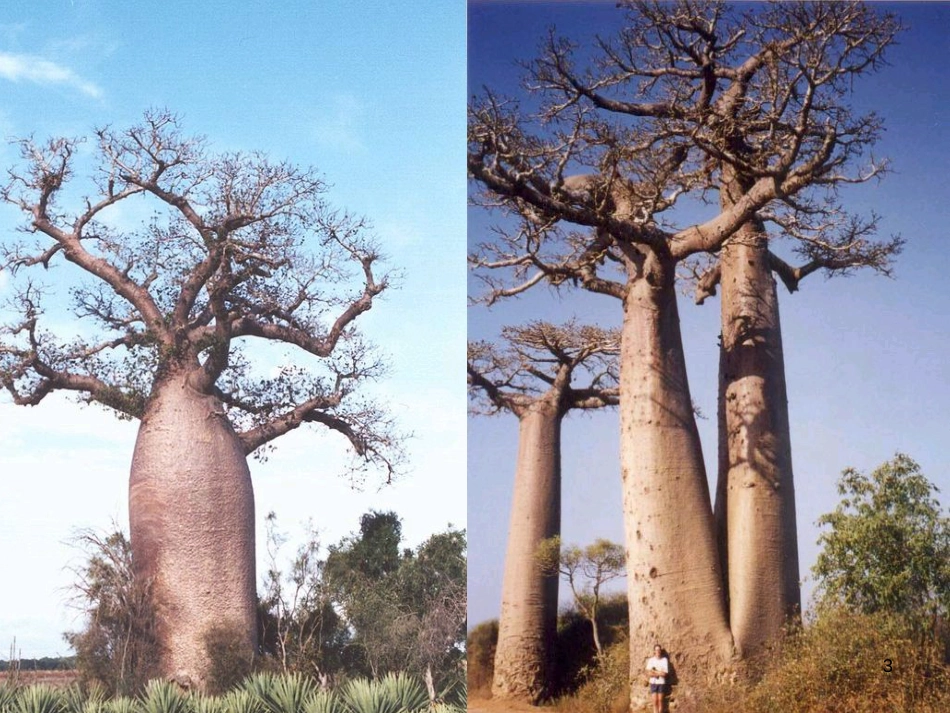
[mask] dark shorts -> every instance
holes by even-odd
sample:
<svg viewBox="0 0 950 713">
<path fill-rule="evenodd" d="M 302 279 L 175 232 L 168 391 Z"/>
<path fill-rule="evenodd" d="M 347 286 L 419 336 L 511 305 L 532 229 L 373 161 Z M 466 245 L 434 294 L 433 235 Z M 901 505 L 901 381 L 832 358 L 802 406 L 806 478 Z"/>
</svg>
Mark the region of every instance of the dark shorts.
<svg viewBox="0 0 950 713">
<path fill-rule="evenodd" d="M 650 683 L 650 694 L 661 694 L 665 692 L 665 684 L 658 684 Z"/>
</svg>

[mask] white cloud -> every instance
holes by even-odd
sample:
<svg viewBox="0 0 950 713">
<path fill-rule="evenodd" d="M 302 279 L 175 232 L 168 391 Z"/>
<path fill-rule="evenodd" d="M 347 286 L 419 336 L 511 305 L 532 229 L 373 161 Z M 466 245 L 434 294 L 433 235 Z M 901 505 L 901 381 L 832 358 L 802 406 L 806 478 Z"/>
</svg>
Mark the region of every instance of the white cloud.
<svg viewBox="0 0 950 713">
<path fill-rule="evenodd" d="M 54 62 L 30 55 L 16 54 L 0 52 L 0 77 L 14 82 L 25 81 L 43 85 L 56 84 L 68 86 L 78 90 L 84 94 L 93 98 L 100 98 L 103 92 L 97 85 L 82 78 L 73 71 Z"/>
<path fill-rule="evenodd" d="M 359 131 L 365 111 L 358 98 L 351 94 L 343 94 L 334 98 L 328 107 L 325 115 L 318 117 L 315 123 L 314 130 L 317 141 L 320 145 L 342 150 L 348 152 L 364 152 L 366 148 Z"/>
</svg>

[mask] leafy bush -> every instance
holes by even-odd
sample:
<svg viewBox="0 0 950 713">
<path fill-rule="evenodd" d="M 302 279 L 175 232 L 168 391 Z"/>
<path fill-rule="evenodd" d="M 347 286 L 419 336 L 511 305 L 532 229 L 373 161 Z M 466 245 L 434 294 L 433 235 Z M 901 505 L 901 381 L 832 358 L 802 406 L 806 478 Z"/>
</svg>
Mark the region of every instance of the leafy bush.
<svg viewBox="0 0 950 713">
<path fill-rule="evenodd" d="M 204 641 L 209 661 L 209 666 L 206 685 L 208 692 L 213 694 L 222 693 L 237 686 L 252 673 L 254 666 L 253 656 L 248 655 L 244 634 L 233 626 L 222 625 L 210 628 L 205 634 Z"/>
<path fill-rule="evenodd" d="M 913 625 L 905 619 L 889 613 L 863 614 L 840 608 L 822 610 L 812 624 L 790 639 L 785 651 L 759 684 L 750 691 L 749 706 L 760 713 L 832 710 L 859 713 L 874 711 L 940 711 L 939 702 L 950 703 L 950 682 L 941 647 L 931 638 L 918 638 Z"/>
<path fill-rule="evenodd" d="M 498 620 L 494 619 L 478 624 L 467 634 L 467 677 L 468 689 L 478 695 L 487 695 L 490 690 L 494 671 L 494 660 L 499 628 Z"/>
<path fill-rule="evenodd" d="M 76 570 L 77 580 L 74 586 L 76 604 L 86 613 L 86 624 L 82 631 L 65 634 L 66 642 L 76 651 L 76 665 L 83 687 L 99 684 L 111 694 L 129 695 L 139 692 L 156 671 L 154 621 L 150 606 L 150 585 L 134 576 L 129 539 L 119 530 L 104 536 L 87 529 L 76 536 L 76 545 L 85 552 L 87 559 L 84 565 Z"/>
<path fill-rule="evenodd" d="M 603 654 L 595 657 L 590 663 L 580 668 L 579 677 L 582 681 L 574 693 L 565 696 L 557 702 L 556 709 L 560 712 L 569 713 L 625 713 L 629 708 L 629 641 L 625 638 L 621 638 L 604 650 Z"/>
</svg>

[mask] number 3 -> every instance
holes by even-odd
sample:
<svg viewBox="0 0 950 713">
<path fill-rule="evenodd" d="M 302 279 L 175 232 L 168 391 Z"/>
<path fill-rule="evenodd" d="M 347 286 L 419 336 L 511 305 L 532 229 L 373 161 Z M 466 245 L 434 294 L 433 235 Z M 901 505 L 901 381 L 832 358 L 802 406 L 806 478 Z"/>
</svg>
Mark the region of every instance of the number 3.
<svg viewBox="0 0 950 713">
<path fill-rule="evenodd" d="M 893 671 L 892 666 L 892 660 L 890 659 L 886 659 L 884 660 L 885 666 L 884 664 L 883 671 L 886 672 L 891 672 Z"/>
</svg>

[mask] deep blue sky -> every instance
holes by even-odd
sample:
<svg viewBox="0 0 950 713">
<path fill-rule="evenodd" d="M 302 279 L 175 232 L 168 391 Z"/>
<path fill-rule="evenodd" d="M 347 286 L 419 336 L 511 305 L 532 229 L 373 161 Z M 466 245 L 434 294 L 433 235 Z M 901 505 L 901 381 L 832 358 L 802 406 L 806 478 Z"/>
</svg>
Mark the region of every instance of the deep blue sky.
<svg viewBox="0 0 950 713">
<path fill-rule="evenodd" d="M 465 384 L 461 367 L 465 343 L 465 176 L 463 167 L 465 98 L 465 3 L 428 0 L 410 3 L 297 0 L 276 3 L 263 0 L 139 3 L 122 0 L 17 0 L 0 4 L 0 169 L 4 173 L 17 156 L 7 138 L 88 135 L 97 125 L 129 126 L 149 107 L 167 107 L 182 116 L 186 133 L 205 135 L 215 151 L 263 151 L 273 159 L 315 166 L 332 186 L 329 198 L 334 205 L 370 219 L 391 267 L 402 270 L 401 286 L 360 319 L 367 336 L 389 354 L 393 371 L 376 389 L 414 438 L 407 442 L 410 464 L 404 480 L 379 491 L 373 481 L 356 493 L 338 475 L 347 459 L 345 443 L 315 429 L 286 436 L 266 463 L 252 462 L 259 524 L 271 509 L 290 536 L 288 558 L 309 517 L 329 545 L 358 528 L 360 515 L 371 508 L 398 511 L 410 547 L 450 524 L 465 526 Z M 66 602 L 79 554 L 65 544 L 77 527 L 109 528 L 111 519 L 126 527 L 127 480 L 136 427 L 95 408 L 83 409 L 53 396 L 36 409 L 16 408 L 0 394 L 0 571 L 5 585 L 0 589 L 0 657 L 14 640 L 25 658 L 69 653 L 60 634 L 78 625 Z M 0 206 L 0 240 L 11 240 L 21 217 Z M 134 227 L 143 216 L 117 210 L 111 218 L 122 227 Z M 10 296 L 9 277 L 0 274 L 0 304 Z M 62 281 L 68 271 L 50 269 L 46 282 Z M 259 561 L 263 562 L 263 527 L 258 528 Z"/>
<path fill-rule="evenodd" d="M 881 235 L 901 234 L 908 240 L 892 279 L 866 274 L 830 280 L 815 274 L 806 280 L 797 294 L 780 293 L 797 498 L 801 573 L 808 576 L 818 554 L 816 518 L 837 506 L 836 479 L 849 465 L 867 472 L 902 450 L 918 460 L 924 473 L 940 487 L 943 506 L 950 504 L 950 441 L 945 434 L 950 417 L 950 293 L 946 234 L 950 219 L 950 184 L 945 177 L 950 145 L 950 83 L 946 78 L 946 61 L 950 53 L 950 3 L 902 3 L 875 7 L 896 11 L 908 29 L 888 54 L 890 66 L 855 83 L 853 103 L 863 109 L 873 108 L 885 118 L 887 130 L 874 154 L 890 157 L 893 171 L 882 182 L 848 189 L 842 194 L 849 211 L 881 213 Z M 522 70 L 515 62 L 531 59 L 550 25 L 577 39 L 610 33 L 622 16 L 611 3 L 474 3 L 469 4 L 468 96 L 487 86 L 507 96 L 518 96 Z M 498 615 L 517 433 L 514 417 L 470 418 L 468 430 L 470 625 Z M 563 539 L 583 545 L 600 536 L 623 542 L 616 414 L 568 416 L 563 432 Z M 699 422 L 711 488 L 715 481 L 719 300 L 714 298 L 699 308 L 684 298 L 680 306 L 692 397 L 708 418 Z M 619 327 L 620 304 L 609 298 L 567 291 L 556 294 L 543 287 L 534 293 L 487 309 L 479 305 L 469 308 L 469 339 L 493 338 L 501 326 L 536 318 L 561 321 L 571 318 Z M 469 243 L 484 241 L 489 221 L 480 210 L 469 208 Z M 802 591 L 807 599 L 813 588 L 807 580 Z"/>
</svg>

